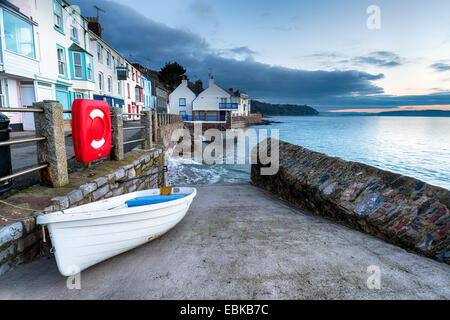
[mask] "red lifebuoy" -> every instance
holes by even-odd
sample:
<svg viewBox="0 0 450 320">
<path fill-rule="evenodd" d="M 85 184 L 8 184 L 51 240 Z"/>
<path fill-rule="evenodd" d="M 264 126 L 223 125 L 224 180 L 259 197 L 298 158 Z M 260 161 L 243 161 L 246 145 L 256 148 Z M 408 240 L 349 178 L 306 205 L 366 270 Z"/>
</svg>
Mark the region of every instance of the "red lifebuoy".
<svg viewBox="0 0 450 320">
<path fill-rule="evenodd" d="M 80 162 L 86 163 L 106 156 L 110 153 L 111 145 L 111 122 L 109 106 L 107 101 L 82 99 L 75 99 L 72 105 L 72 133 L 73 143 L 76 159 Z"/>
</svg>

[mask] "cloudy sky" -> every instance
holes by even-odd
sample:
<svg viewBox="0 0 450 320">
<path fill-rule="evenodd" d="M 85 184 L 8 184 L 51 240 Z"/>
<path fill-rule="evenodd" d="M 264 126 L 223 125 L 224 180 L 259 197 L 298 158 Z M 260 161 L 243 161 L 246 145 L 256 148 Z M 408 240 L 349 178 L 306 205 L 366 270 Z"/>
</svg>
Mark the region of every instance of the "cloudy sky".
<svg viewBox="0 0 450 320">
<path fill-rule="evenodd" d="M 72 0 L 72 4 L 79 5 L 85 16 L 96 15 L 94 4 L 107 11 L 101 14 L 103 38 L 127 58 L 158 70 L 168 61 L 177 61 L 185 67 L 191 80 L 200 79 L 207 83 L 208 71 L 212 72 L 218 84 L 226 88 L 240 88 L 246 90 L 252 98 L 275 103 L 287 103 L 308 104 L 322 111 L 400 109 L 450 109 L 450 4 L 449 0 L 317 0 L 313 1 L 299 0 L 163 0 Z M 368 29 L 367 20 L 372 16 L 366 12 L 370 4 L 380 7 L 380 29 Z"/>
</svg>

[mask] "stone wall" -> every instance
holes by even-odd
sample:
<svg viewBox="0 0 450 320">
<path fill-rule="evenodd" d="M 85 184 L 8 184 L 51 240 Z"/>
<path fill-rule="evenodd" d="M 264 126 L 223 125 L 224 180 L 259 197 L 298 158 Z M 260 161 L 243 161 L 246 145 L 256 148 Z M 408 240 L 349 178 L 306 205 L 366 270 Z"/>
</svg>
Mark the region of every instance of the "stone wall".
<svg viewBox="0 0 450 320">
<path fill-rule="evenodd" d="M 163 150 L 155 148 L 146 152 L 130 163 L 80 186 L 71 190 L 69 193 L 55 197 L 50 200 L 51 204 L 42 210 L 48 212 L 52 212 L 69 208 L 135 191 L 161 187 L 165 184 L 166 178 L 162 171 L 165 162 Z M 36 226 L 35 217 L 30 217 L 21 221 L 6 226 L 0 229 L 0 276 L 16 265 L 29 262 L 39 253 L 42 246 L 42 232 L 41 226 Z M 122 183 L 117 183 L 118 180 L 124 180 L 149 174 L 153 174 L 151 176 Z M 50 246 L 49 239 L 47 236 L 47 246 Z"/>
<path fill-rule="evenodd" d="M 251 172 L 252 183 L 275 194 L 276 196 L 312 213 L 338 222 L 355 229 L 368 233 L 405 248 L 450 264 L 450 191 L 442 188 L 430 185 L 419 180 L 360 163 L 346 161 L 309 150 L 305 148 L 280 141 L 280 167 L 278 173 L 272 176 L 260 176 L 260 164 L 252 165 Z"/>
<path fill-rule="evenodd" d="M 105 176 L 96 179 L 91 182 L 82 185 L 78 188 L 63 196 L 56 197 L 51 200 L 52 204 L 43 211 L 51 212 L 70 208 L 124 194 L 136 191 L 161 187 L 164 183 L 164 173 L 162 172 L 164 164 L 164 156 L 161 149 L 155 149 L 143 155 L 129 164 L 121 167 Z M 153 174 L 145 178 L 132 180 L 124 183 L 117 183 L 117 181 L 128 179 Z"/>
<path fill-rule="evenodd" d="M 255 125 L 262 124 L 262 115 L 260 114 L 251 114 L 248 116 L 238 116 L 232 117 L 232 128 L 244 127 L 249 126 Z"/>
</svg>

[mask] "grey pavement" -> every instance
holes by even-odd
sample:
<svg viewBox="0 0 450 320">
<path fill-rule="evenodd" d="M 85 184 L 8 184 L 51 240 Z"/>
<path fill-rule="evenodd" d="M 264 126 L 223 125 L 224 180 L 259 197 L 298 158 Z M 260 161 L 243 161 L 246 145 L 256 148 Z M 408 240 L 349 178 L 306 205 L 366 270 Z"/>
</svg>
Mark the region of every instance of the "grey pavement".
<svg viewBox="0 0 450 320">
<path fill-rule="evenodd" d="M 66 278 L 59 274 L 53 258 L 41 258 L 33 263 L 21 266 L 0 278 L 0 299 L 450 299 L 450 266 L 406 251 L 376 238 L 295 209 L 250 184 L 235 184 L 205 185 L 198 187 L 198 194 L 184 220 L 170 232 L 156 240 L 87 269 L 81 273 L 81 290 L 69 290 L 66 286 Z M 379 267 L 381 272 L 380 289 L 367 288 L 368 267 L 372 265 Z"/>
</svg>

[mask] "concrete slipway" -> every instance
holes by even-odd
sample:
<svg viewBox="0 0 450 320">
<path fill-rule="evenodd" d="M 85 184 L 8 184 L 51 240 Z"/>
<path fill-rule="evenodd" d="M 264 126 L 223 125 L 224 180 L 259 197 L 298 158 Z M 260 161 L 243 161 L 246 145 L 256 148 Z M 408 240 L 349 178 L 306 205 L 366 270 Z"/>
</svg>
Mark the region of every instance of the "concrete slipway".
<svg viewBox="0 0 450 320">
<path fill-rule="evenodd" d="M 66 279 L 58 273 L 54 259 L 42 258 L 30 264 L 23 265 L 0 278 L 0 299 L 249 299 L 450 299 L 450 266 L 412 253 L 368 235 L 347 228 L 324 219 L 303 213 L 273 198 L 261 190 L 248 184 L 200 185 L 198 194 L 187 216 L 177 227 L 161 238 L 150 243 L 85 270 L 81 275 L 81 290 L 67 290 Z M 381 271 L 381 286 L 380 290 L 367 288 L 367 268 L 371 265 L 377 265 Z"/>
</svg>

